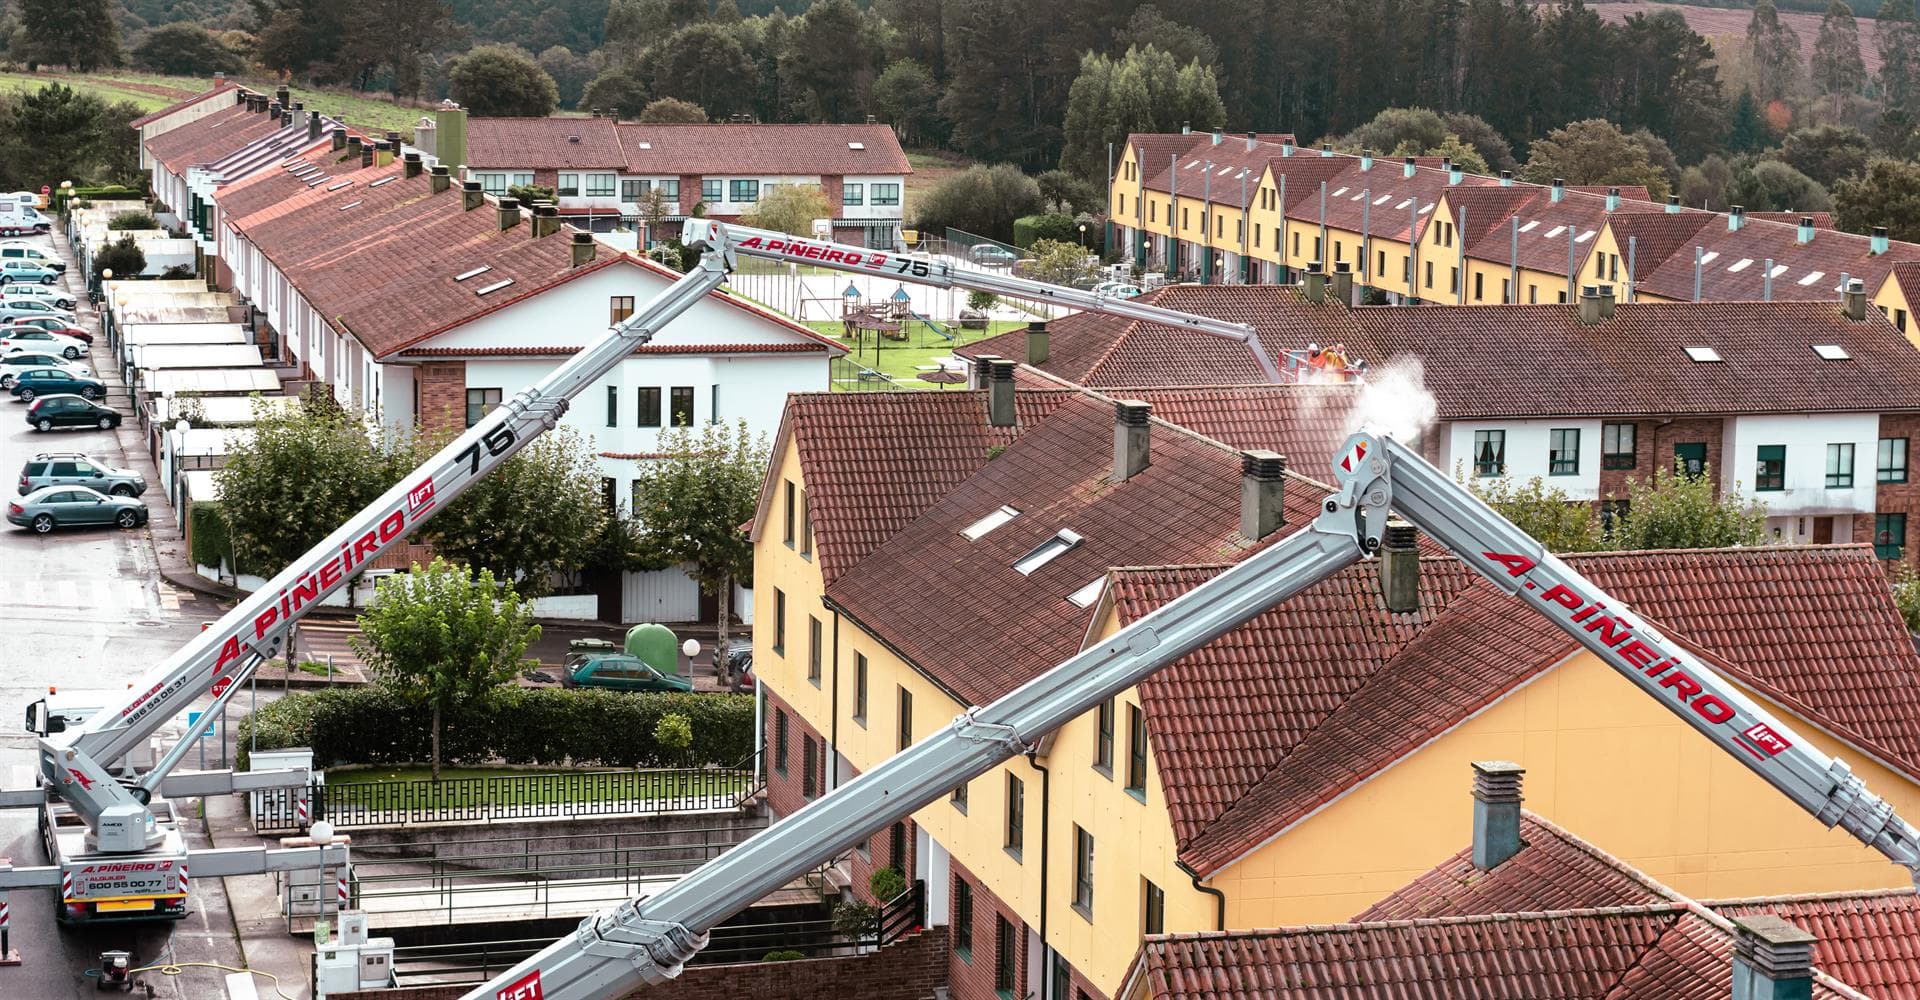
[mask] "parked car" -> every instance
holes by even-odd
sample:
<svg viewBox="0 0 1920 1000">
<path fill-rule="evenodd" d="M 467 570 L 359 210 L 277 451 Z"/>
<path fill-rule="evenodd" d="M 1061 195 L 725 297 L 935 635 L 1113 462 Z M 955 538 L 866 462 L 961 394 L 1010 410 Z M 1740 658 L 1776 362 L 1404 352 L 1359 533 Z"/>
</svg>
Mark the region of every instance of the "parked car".
<svg viewBox="0 0 1920 1000">
<path fill-rule="evenodd" d="M 736 692 L 752 691 L 756 683 L 752 671 L 752 648 L 750 643 L 743 642 L 729 647 L 726 658 L 728 670 L 722 673 L 722 682 Z"/>
<path fill-rule="evenodd" d="M 43 284 L 52 284 L 59 280 L 59 273 L 36 262 L 24 259 L 0 259 L 0 285 L 15 282 L 35 282 Z"/>
<path fill-rule="evenodd" d="M 629 691 L 685 692 L 691 690 L 691 679 L 677 675 L 662 673 L 637 657 L 618 652 L 573 652 L 568 657 L 561 672 L 561 684 L 566 687 L 582 687 Z"/>
<path fill-rule="evenodd" d="M 14 396 L 28 403 L 42 396 L 73 394 L 88 400 L 104 398 L 107 388 L 103 381 L 62 368 L 45 367 L 25 369 L 17 374 L 11 391 Z"/>
<path fill-rule="evenodd" d="M 113 524 L 127 530 L 147 524 L 148 512 L 143 503 L 130 497 L 108 496 L 86 487 L 47 487 L 8 503 L 7 520 L 14 525 L 30 528 L 38 534 L 47 534 L 57 527 L 96 524 L 100 525 Z"/>
<path fill-rule="evenodd" d="M 68 325 L 56 316 L 37 316 L 17 319 L 8 324 L 0 324 L 0 340 L 17 330 L 33 328 L 70 337 L 91 345 L 94 338 L 93 333 L 81 327 Z"/>
<path fill-rule="evenodd" d="M 75 302 L 74 294 L 65 289 L 52 285 L 15 282 L 5 286 L 4 290 L 0 292 L 0 301 L 27 300 L 37 300 L 68 312 L 72 312 Z"/>
<path fill-rule="evenodd" d="M 1017 254 L 997 245 L 984 243 L 973 246 L 969 251 L 970 258 L 976 263 L 1001 266 L 1010 265 L 1019 258 Z"/>
<path fill-rule="evenodd" d="M 72 395 L 43 396 L 29 404 L 26 413 L 27 423 L 39 431 L 46 432 L 58 427 L 84 426 L 111 429 L 119 426 L 122 418 L 119 412 L 107 406 Z"/>
<path fill-rule="evenodd" d="M 15 332 L 10 331 L 0 335 L 0 355 L 25 352 L 55 352 L 69 360 L 76 360 L 88 351 L 89 343 L 64 335 L 37 328 L 28 328 Z"/>
<path fill-rule="evenodd" d="M 1099 283 L 1091 290 L 1096 294 L 1105 297 L 1128 298 L 1135 297 L 1143 293 L 1141 288 L 1128 282 L 1108 281 Z"/>
<path fill-rule="evenodd" d="M 115 496 L 139 496 L 145 492 L 148 485 L 142 474 L 136 470 L 114 468 L 80 452 L 38 453 L 24 464 L 18 485 L 18 494 L 25 495 L 52 486 L 83 486 Z"/>
<path fill-rule="evenodd" d="M 73 313 L 45 302 L 31 299 L 11 299 L 0 302 L 0 323 L 11 325 L 21 319 L 39 317 L 55 319 L 67 326 L 76 325 L 76 319 Z"/>
<path fill-rule="evenodd" d="M 15 259 L 27 260 L 64 275 L 68 265 L 55 254 L 24 241 L 14 240 L 0 244 L 0 260 Z"/>
<path fill-rule="evenodd" d="M 72 364 L 59 356 L 43 350 L 16 351 L 0 356 L 0 389 L 12 389 L 20 372 L 31 369 L 51 367 L 65 369 L 82 376 L 92 376 L 91 370 L 84 365 Z"/>
</svg>

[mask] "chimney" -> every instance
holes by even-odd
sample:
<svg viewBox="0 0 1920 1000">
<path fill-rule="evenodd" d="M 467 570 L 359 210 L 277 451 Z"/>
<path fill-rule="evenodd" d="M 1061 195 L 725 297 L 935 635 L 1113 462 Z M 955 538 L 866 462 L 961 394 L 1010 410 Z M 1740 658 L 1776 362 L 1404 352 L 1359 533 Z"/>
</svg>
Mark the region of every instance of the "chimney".
<svg viewBox="0 0 1920 1000">
<path fill-rule="evenodd" d="M 1616 299 L 1615 287 L 1608 283 L 1598 286 L 1599 306 L 1599 317 L 1603 320 L 1612 318 L 1614 314 Z"/>
<path fill-rule="evenodd" d="M 376 157 L 375 166 L 384 166 L 393 162 L 398 153 L 398 145 L 392 140 L 381 140 L 375 143 Z"/>
<path fill-rule="evenodd" d="M 1322 269 L 1322 263 L 1317 260 L 1309 262 L 1303 282 L 1305 294 L 1309 301 L 1316 304 L 1322 303 L 1325 299 L 1326 277 Z"/>
<path fill-rule="evenodd" d="M 1285 457 L 1275 452 L 1263 450 L 1242 451 L 1241 531 L 1244 541 L 1259 542 L 1284 525 L 1284 485 Z"/>
<path fill-rule="evenodd" d="M 1181 127 L 1181 135 L 1187 135 L 1191 133 L 1191 123 L 1188 121 L 1183 121 Z"/>
<path fill-rule="evenodd" d="M 1361 169 L 1364 171 L 1370 171 L 1373 165 L 1374 153 L 1373 149 L 1363 149 L 1361 156 Z"/>
<path fill-rule="evenodd" d="M 1848 319 L 1857 322 L 1865 320 L 1867 298 L 1863 282 L 1859 279 L 1850 279 L 1843 294 L 1843 310 Z"/>
<path fill-rule="evenodd" d="M 277 102 L 268 102 L 265 107 L 265 112 L 270 117 L 275 118 L 279 117 L 282 105 Z"/>
<path fill-rule="evenodd" d="M 1870 254 L 1877 256 L 1887 253 L 1889 249 L 1889 238 L 1887 226 L 1877 226 L 1872 228 L 1870 239 Z"/>
<path fill-rule="evenodd" d="M 1552 181 L 1551 190 L 1551 203 L 1559 203 L 1564 199 L 1565 193 L 1565 183 L 1564 179 L 1555 177 Z"/>
<path fill-rule="evenodd" d="M 417 152 L 408 152 L 403 159 L 403 173 L 405 177 L 412 178 L 421 174 L 423 168 L 421 154 Z"/>
<path fill-rule="evenodd" d="M 1744 226 L 1744 207 L 1739 205 L 1730 206 L 1727 216 L 1727 231 L 1732 232 L 1738 231 Z"/>
<path fill-rule="evenodd" d="M 1666 213 L 1671 214 L 1677 214 L 1682 210 L 1680 196 L 1676 195 L 1669 195 L 1665 209 Z"/>
<path fill-rule="evenodd" d="M 1462 183 L 1463 177 L 1463 168 L 1458 164 L 1450 161 L 1446 164 L 1448 172 L 1450 185 L 1458 185 Z"/>
<path fill-rule="evenodd" d="M 403 145 L 401 133 L 397 131 L 388 131 L 386 134 L 387 140 L 393 152 L 394 156 L 399 156 L 402 150 Z"/>
<path fill-rule="evenodd" d="M 360 149 L 360 163 L 363 168 L 371 168 L 376 163 L 376 142 L 363 142 Z"/>
<path fill-rule="evenodd" d="M 304 102 L 300 101 L 294 101 L 291 106 L 294 111 L 304 111 Z"/>
<path fill-rule="evenodd" d="M 290 102 L 290 93 L 289 88 L 284 85 L 276 89 L 275 96 L 276 100 L 282 106 L 287 106 Z"/>
<path fill-rule="evenodd" d="M 441 107 L 434 112 L 435 155 L 439 162 L 451 165 L 461 165 L 467 163 L 467 116 L 465 110 L 443 100 Z"/>
<path fill-rule="evenodd" d="M 1579 319 L 1582 325 L 1589 326 L 1597 325 L 1601 320 L 1601 308 L 1598 290 L 1595 285 L 1586 285 L 1582 288 L 1577 310 Z"/>
<path fill-rule="evenodd" d="M 576 268 L 584 266 L 594 261 L 596 254 L 596 245 L 592 234 L 584 231 L 577 231 L 572 234 L 570 246 L 571 254 L 571 266 Z"/>
<path fill-rule="evenodd" d="M 481 206 L 484 202 L 484 195 L 479 181 L 462 181 L 462 190 L 463 210 L 472 210 Z"/>
<path fill-rule="evenodd" d="M 1513 175 L 1511 170 L 1501 170 L 1499 175 L 1501 187 L 1511 187 L 1513 182 Z"/>
<path fill-rule="evenodd" d="M 347 155 L 349 160 L 360 158 L 363 146 L 363 141 L 361 137 L 357 135 L 350 135 L 346 141 L 346 147 Z"/>
<path fill-rule="evenodd" d="M 331 133 L 331 146 L 332 150 L 337 152 L 346 149 L 348 142 L 348 136 L 343 127 L 335 130 Z"/>
<path fill-rule="evenodd" d="M 1050 357 L 1050 335 L 1047 322 L 1043 321 L 1029 322 L 1025 332 L 1025 359 L 1027 364 L 1036 367 L 1043 365 Z"/>
<path fill-rule="evenodd" d="M 1620 205 L 1621 199 L 1620 189 L 1616 187 L 1608 189 L 1606 197 L 1606 211 L 1611 213 L 1618 210 Z"/>
<path fill-rule="evenodd" d="M 1109 482 L 1117 483 L 1126 481 L 1150 466 L 1150 426 L 1151 408 L 1148 403 L 1141 401 L 1121 400 L 1116 403 L 1116 417 L 1114 439 L 1114 463 Z"/>
<path fill-rule="evenodd" d="M 530 208 L 531 215 L 530 228 L 532 238 L 538 239 L 558 231 L 559 227 L 557 208 L 552 202 L 540 201 L 531 203 Z"/>
<path fill-rule="evenodd" d="M 1353 275 L 1350 263 L 1342 261 L 1335 264 L 1332 280 L 1333 297 L 1343 305 L 1351 306 L 1353 302 Z"/>
<path fill-rule="evenodd" d="M 1282 153 L 1283 157 L 1289 157 L 1293 155 L 1295 150 L 1295 145 L 1291 137 L 1282 140 Z"/>
<path fill-rule="evenodd" d="M 415 148 L 428 156 L 437 156 L 436 130 L 430 118 L 423 118 L 414 126 L 412 143 Z"/>
<path fill-rule="evenodd" d="M 994 355 L 980 355 L 973 359 L 972 363 L 968 369 L 968 390 L 986 390 L 991 380 L 992 362 L 999 359 Z"/>
<path fill-rule="evenodd" d="M 1809 1000 L 1812 995 L 1812 967 L 1815 936 L 1774 914 L 1757 914 L 1732 918 L 1735 926 L 1735 943 L 1732 967 L 1732 1000 Z"/>
<path fill-rule="evenodd" d="M 514 228 L 520 221 L 519 199 L 511 197 L 502 197 L 497 200 L 496 216 L 498 229 L 504 231 Z"/>
<path fill-rule="evenodd" d="M 448 190 L 450 186 L 450 175 L 447 167 L 442 164 L 436 164 L 430 169 L 429 174 L 430 191 L 435 194 Z"/>
<path fill-rule="evenodd" d="M 217 89 L 225 85 L 226 78 L 224 71 L 216 71 L 213 75 L 213 87 Z"/>
<path fill-rule="evenodd" d="M 1321 157 L 1330 157 L 1334 155 L 1332 142 L 1322 143 L 1321 152 Z"/>
<path fill-rule="evenodd" d="M 1489 871 L 1517 854 L 1521 848 L 1520 830 L 1521 784 L 1525 769 L 1508 761 L 1474 761 L 1472 863 L 1477 870 Z"/>
<path fill-rule="evenodd" d="M 1246 132 L 1246 150 L 1250 152 L 1255 151 L 1257 144 L 1257 133 L 1252 131 Z"/>
<path fill-rule="evenodd" d="M 1014 369 L 1016 364 L 1009 359 L 995 357 L 990 359 L 987 368 L 987 402 L 989 425 L 995 427 L 1010 428 L 1016 425 Z"/>
<path fill-rule="evenodd" d="M 1409 614 L 1418 612 L 1420 608 L 1419 592 L 1420 558 L 1416 542 L 1417 532 L 1413 525 L 1397 520 L 1390 520 L 1387 524 L 1381 552 L 1379 572 L 1381 591 L 1384 605 L 1390 613 Z"/>
<path fill-rule="evenodd" d="M 316 111 L 308 115 L 308 138 L 309 142 L 317 141 L 320 136 L 322 128 L 322 119 L 320 113 Z"/>
<path fill-rule="evenodd" d="M 1416 172 L 1416 158 L 1413 156 L 1405 156 L 1403 163 L 1403 177 L 1410 178 L 1414 176 Z"/>
<path fill-rule="evenodd" d="M 1810 216 L 1802 216 L 1799 221 L 1797 231 L 1796 242 L 1803 245 L 1809 244 L 1813 241 L 1815 234 L 1814 219 Z"/>
</svg>

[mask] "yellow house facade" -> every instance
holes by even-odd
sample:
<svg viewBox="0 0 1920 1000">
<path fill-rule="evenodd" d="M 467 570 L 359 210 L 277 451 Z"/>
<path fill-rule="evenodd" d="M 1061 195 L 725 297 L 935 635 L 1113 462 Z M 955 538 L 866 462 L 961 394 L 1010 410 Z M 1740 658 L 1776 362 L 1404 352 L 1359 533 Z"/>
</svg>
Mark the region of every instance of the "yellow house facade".
<svg viewBox="0 0 1920 1000">
<path fill-rule="evenodd" d="M 1916 313 L 1916 307 L 1920 307 L 1920 263 L 1904 262 L 1893 266 L 1873 295 L 1872 302 L 1899 332 L 1920 346 L 1920 313 Z"/>
</svg>

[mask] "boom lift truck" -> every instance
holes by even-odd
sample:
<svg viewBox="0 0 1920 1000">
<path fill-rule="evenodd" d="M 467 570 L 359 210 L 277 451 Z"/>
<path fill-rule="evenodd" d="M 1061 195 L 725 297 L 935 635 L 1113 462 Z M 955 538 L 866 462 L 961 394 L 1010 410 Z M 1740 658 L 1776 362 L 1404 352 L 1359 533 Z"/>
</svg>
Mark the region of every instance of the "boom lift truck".
<svg viewBox="0 0 1920 1000">
<path fill-rule="evenodd" d="M 126 691 L 116 692 L 75 726 L 29 710 L 29 726 L 39 737 L 39 788 L 0 792 L 0 807 L 40 809 L 51 866 L 12 868 L 0 860 L 0 905 L 9 889 L 60 887 L 62 922 L 184 917 L 189 873 L 202 876 L 344 866 L 349 859 L 344 844 L 311 848 L 187 851 L 165 799 L 301 786 L 309 781 L 304 769 L 176 772 L 199 732 L 173 743 L 144 774 L 121 761 L 204 694 L 213 696 L 204 717 L 218 715 L 261 663 L 280 654 L 292 626 L 305 612 L 353 578 L 368 561 L 401 540 L 468 487 L 560 420 L 570 400 L 727 279 L 737 251 L 811 260 L 856 272 L 996 292 L 1257 341 L 1251 328 L 1111 297 L 1003 276 L 957 271 L 930 259 L 788 237 L 776 232 L 695 227 L 708 248 L 699 265 L 635 314 L 463 434 Z"/>
<path fill-rule="evenodd" d="M 466 1000 L 608 1000 L 676 976 L 720 921 L 950 791 L 954 785 L 1032 748 L 1039 738 L 1195 649 L 1345 567 L 1378 554 L 1390 509 L 1426 532 L 1499 588 L 1520 598 L 1828 827 L 1839 826 L 1911 872 L 1920 886 L 1920 833 L 1838 760 L 1829 758 L 1659 631 L 1544 550 L 1542 546 L 1404 445 L 1365 430 L 1349 438 L 1333 467 L 1338 488 L 1313 522 L 985 707 L 970 708 L 939 733 L 902 751 L 654 895 L 629 901 L 583 921 L 575 932 L 464 995 Z M 739 253 L 867 271 L 871 257 L 817 242 L 690 219 L 690 243 L 705 243 L 709 257 Z M 905 279 L 979 287 L 939 262 L 886 256 L 879 264 Z"/>
</svg>

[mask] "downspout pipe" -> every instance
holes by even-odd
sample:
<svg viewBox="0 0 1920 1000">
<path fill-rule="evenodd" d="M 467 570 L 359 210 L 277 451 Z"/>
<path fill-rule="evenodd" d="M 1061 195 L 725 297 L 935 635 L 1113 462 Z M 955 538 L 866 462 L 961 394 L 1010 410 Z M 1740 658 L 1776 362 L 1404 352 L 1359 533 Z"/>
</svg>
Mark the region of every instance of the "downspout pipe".
<svg viewBox="0 0 1920 1000">
<path fill-rule="evenodd" d="M 1200 877 L 1196 871 L 1186 863 L 1182 861 L 1176 861 L 1176 866 L 1181 870 L 1189 875 L 1192 886 L 1199 892 L 1215 897 L 1216 901 L 1216 931 L 1226 931 L 1225 923 L 1226 897 L 1222 891 L 1202 884 Z"/>
<path fill-rule="evenodd" d="M 1052 952 L 1047 936 L 1048 922 L 1048 871 L 1050 824 L 1050 770 L 1038 762 L 1036 750 L 1030 749 L 1026 754 L 1027 764 L 1042 774 L 1041 816 L 1041 834 L 1039 876 L 1040 887 L 1039 930 L 1043 958 Z M 1052 996 L 1053 977 L 1050 968 L 1041 969 L 1041 1000 L 1062 1000 Z"/>
<path fill-rule="evenodd" d="M 831 685 L 830 708 L 829 756 L 825 767 L 829 779 L 825 784 L 829 791 L 838 787 L 838 765 L 837 734 L 838 730 L 839 654 L 840 615 L 837 610 L 833 612 L 833 628 L 831 642 L 832 670 L 828 673 Z M 911 875 L 908 871 L 901 875 Z"/>
</svg>

